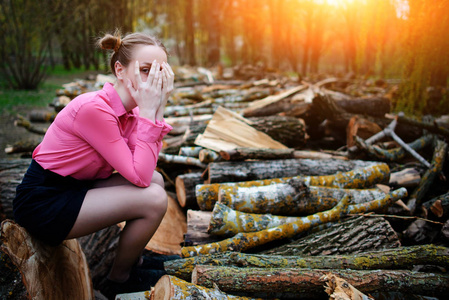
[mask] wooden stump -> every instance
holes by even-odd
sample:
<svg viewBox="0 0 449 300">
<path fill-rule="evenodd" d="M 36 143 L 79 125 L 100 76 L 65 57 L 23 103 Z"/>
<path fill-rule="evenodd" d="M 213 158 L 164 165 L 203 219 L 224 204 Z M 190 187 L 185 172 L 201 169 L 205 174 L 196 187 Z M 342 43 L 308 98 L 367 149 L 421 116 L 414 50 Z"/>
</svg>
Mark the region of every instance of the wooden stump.
<svg viewBox="0 0 449 300">
<path fill-rule="evenodd" d="M 65 241 L 58 246 L 54 247 L 46 245 L 29 235 L 26 230 L 10 220 L 4 220 L 1 226 L 1 237 L 2 241 L 1 250 L 8 255 L 12 262 L 19 270 L 22 275 L 22 281 L 25 286 L 30 299 L 54 300 L 65 299 L 94 299 L 94 292 L 88 266 L 83 252 L 78 242 L 74 239 Z"/>
</svg>

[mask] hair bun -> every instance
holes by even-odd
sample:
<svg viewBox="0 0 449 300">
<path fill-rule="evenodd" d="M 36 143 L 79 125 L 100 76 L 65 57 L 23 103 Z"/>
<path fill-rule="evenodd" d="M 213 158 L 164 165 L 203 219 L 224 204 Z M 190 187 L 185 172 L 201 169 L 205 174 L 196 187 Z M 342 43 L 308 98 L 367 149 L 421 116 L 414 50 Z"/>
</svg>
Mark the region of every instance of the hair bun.
<svg viewBox="0 0 449 300">
<path fill-rule="evenodd" d="M 101 49 L 108 50 L 112 50 L 116 53 L 119 49 L 122 43 L 120 35 L 117 31 L 114 35 L 108 34 L 107 34 L 102 38 L 98 41 L 98 45 L 99 45 Z"/>
</svg>

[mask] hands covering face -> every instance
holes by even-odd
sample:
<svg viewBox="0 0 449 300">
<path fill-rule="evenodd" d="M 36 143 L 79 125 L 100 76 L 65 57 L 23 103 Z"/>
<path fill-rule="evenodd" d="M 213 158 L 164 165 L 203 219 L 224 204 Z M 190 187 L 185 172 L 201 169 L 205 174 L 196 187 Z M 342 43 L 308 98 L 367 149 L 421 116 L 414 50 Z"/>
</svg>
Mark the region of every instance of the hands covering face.
<svg viewBox="0 0 449 300">
<path fill-rule="evenodd" d="M 155 112 L 156 119 L 161 120 L 163 117 L 164 109 L 170 95 L 174 88 L 174 72 L 168 63 L 164 62 L 161 64 L 154 60 L 149 70 L 144 68 L 141 70 L 144 72 L 148 72 L 148 76 L 145 81 L 142 81 L 141 71 L 138 60 L 135 63 L 135 72 L 134 72 L 136 84 L 134 88 L 130 79 L 128 79 L 127 87 L 132 97 L 141 111 L 144 110 Z"/>
</svg>

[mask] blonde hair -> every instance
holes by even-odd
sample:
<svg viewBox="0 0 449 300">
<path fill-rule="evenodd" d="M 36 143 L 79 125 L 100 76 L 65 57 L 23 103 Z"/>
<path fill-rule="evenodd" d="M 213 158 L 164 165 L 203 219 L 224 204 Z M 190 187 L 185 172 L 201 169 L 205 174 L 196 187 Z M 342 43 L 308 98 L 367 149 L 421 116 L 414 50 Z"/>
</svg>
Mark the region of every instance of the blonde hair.
<svg viewBox="0 0 449 300">
<path fill-rule="evenodd" d="M 159 39 L 149 35 L 142 33 L 131 33 L 122 38 L 119 30 L 116 30 L 113 35 L 108 33 L 104 35 L 104 37 L 100 38 L 97 43 L 100 48 L 106 50 L 114 50 L 110 57 L 110 67 L 113 74 L 115 75 L 115 64 L 118 60 L 124 67 L 127 67 L 131 60 L 133 52 L 136 46 L 143 45 L 151 45 L 160 47 L 168 56 L 168 52 L 166 48 Z"/>
</svg>

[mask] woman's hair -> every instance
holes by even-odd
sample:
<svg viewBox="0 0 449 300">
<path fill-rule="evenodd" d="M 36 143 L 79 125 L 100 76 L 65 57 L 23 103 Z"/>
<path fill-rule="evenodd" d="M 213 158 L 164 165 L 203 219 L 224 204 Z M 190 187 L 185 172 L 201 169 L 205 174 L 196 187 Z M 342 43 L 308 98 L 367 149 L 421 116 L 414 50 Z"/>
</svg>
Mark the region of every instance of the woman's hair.
<svg viewBox="0 0 449 300">
<path fill-rule="evenodd" d="M 133 52 L 136 46 L 143 45 L 151 45 L 160 47 L 168 56 L 168 51 L 161 41 L 156 38 L 146 34 L 140 33 L 133 33 L 129 34 L 122 38 L 119 30 L 116 30 L 114 34 L 107 34 L 103 37 L 98 40 L 98 45 L 101 49 L 108 50 L 114 50 L 110 58 L 110 67 L 113 74 L 115 75 L 115 64 L 118 60 L 124 67 L 128 66 L 131 60 Z"/>
</svg>

